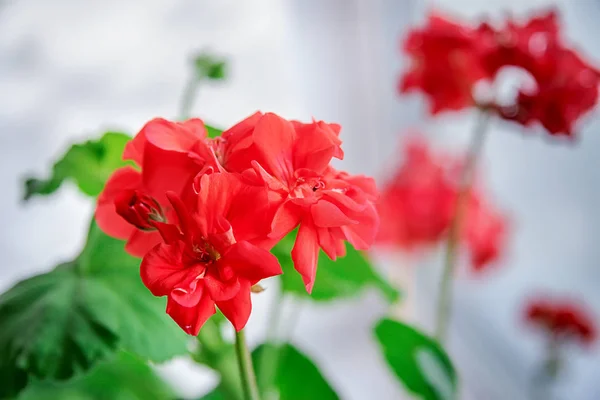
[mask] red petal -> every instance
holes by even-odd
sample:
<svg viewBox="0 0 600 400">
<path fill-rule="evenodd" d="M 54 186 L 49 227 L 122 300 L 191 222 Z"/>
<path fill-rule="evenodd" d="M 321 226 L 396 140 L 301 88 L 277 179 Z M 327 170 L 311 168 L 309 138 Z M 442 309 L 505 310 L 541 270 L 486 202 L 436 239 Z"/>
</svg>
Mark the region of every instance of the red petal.
<svg viewBox="0 0 600 400">
<path fill-rule="evenodd" d="M 133 190 L 141 188 L 141 173 L 129 166 L 127 166 L 116 170 L 108 180 L 104 189 L 99 196 L 95 215 L 96 221 L 101 230 L 110 236 L 122 239 L 127 238 L 137 229 L 130 224 L 117 214 L 115 206 L 115 198 L 125 190 Z"/>
<path fill-rule="evenodd" d="M 250 295 L 251 291 L 250 292 L 251 283 L 242 279 L 240 282 L 240 289 L 237 295 L 232 300 L 216 302 L 217 306 L 238 332 L 244 328 L 249 318 L 252 307 Z"/>
<path fill-rule="evenodd" d="M 295 132 L 290 122 L 272 113 L 267 113 L 260 119 L 255 128 L 253 134 L 254 143 L 264 156 L 265 168 L 270 173 L 281 181 L 286 182 L 293 177 L 292 152 L 295 136 Z"/>
<path fill-rule="evenodd" d="M 195 143 L 205 138 L 207 134 L 203 122 L 199 119 L 191 119 L 182 123 L 172 122 L 161 118 L 157 118 L 147 123 L 142 130 L 144 133 L 148 142 L 161 149 L 170 151 L 181 152 L 187 152 L 191 150 Z"/>
<path fill-rule="evenodd" d="M 135 230 L 129 238 L 125 246 L 125 250 L 130 254 L 136 257 L 143 257 L 151 250 L 157 245 L 162 242 L 161 236 L 158 231 L 147 231 Z"/>
<path fill-rule="evenodd" d="M 337 134 L 325 122 L 314 122 L 310 124 L 296 123 L 294 124 L 297 134 L 297 138 L 294 149 L 294 165 L 295 169 L 306 168 L 321 173 L 327 168 L 334 154 L 343 157 L 340 147 L 341 142 Z"/>
<path fill-rule="evenodd" d="M 175 224 L 159 222 L 157 221 L 153 221 L 153 224 L 159 232 L 163 240 L 168 244 L 173 244 L 178 241 L 182 240 L 183 236 L 179 229 Z"/>
<path fill-rule="evenodd" d="M 170 298 L 168 299 L 166 312 L 187 334 L 197 336 L 201 328 L 204 324 L 216 311 L 215 304 L 208 295 L 203 295 L 195 307 L 186 307 L 182 306 Z"/>
<path fill-rule="evenodd" d="M 341 229 L 349 242 L 358 250 L 367 250 L 373 243 L 379 227 L 379 218 L 375 208 L 371 203 L 363 212 L 359 213 L 361 214 L 352 215 L 352 218 L 358 222 L 357 224 L 342 226 Z"/>
<path fill-rule="evenodd" d="M 186 267 L 182 261 L 184 246 L 183 242 L 177 242 L 176 244 L 170 245 L 161 243 L 145 255 L 140 266 L 140 272 L 141 278 L 146 287 L 156 296 L 162 296 L 170 294 L 173 289 L 180 288 L 187 290 L 190 288 L 190 282 L 198 279 L 205 273 L 205 267 L 199 264 L 191 267 Z"/>
<path fill-rule="evenodd" d="M 208 292 L 213 300 L 218 301 L 224 301 L 229 300 L 236 296 L 240 289 L 240 284 L 239 280 L 235 277 L 228 281 L 223 281 L 216 277 L 211 274 L 207 274 L 204 279 L 205 283 L 205 287 Z"/>
<path fill-rule="evenodd" d="M 277 239 L 281 239 L 295 228 L 300 222 L 303 213 L 301 208 L 289 201 L 282 204 L 277 210 L 271 224 L 271 232 L 268 237 Z"/>
<path fill-rule="evenodd" d="M 123 156 L 123 160 L 131 160 L 135 162 L 139 166 L 143 166 L 143 159 L 144 149 L 146 142 L 146 138 L 145 133 L 143 127 L 142 130 L 131 140 L 126 144 L 124 149 Z"/>
<path fill-rule="evenodd" d="M 316 273 L 319 251 L 319 247 L 316 229 L 311 223 L 305 220 L 300 225 L 295 243 L 291 253 L 295 268 L 302 276 L 307 292 L 310 293 L 314 284 Z"/>
<path fill-rule="evenodd" d="M 323 227 L 327 228 L 332 227 L 339 227 L 358 223 L 351 219 L 340 210 L 337 206 L 326 200 L 322 199 L 311 207 L 311 212 L 314 224 L 318 227 Z"/>
<path fill-rule="evenodd" d="M 191 158 L 188 153 L 173 151 L 167 151 L 147 141 L 144 152 L 144 160 L 142 170 L 143 183 L 145 190 L 148 194 L 156 199 L 162 204 L 166 203 L 165 192 L 172 191 L 178 194 L 182 193 L 186 187 L 190 187 L 196 174 L 202 169 L 202 165 L 200 165 Z"/>
<path fill-rule="evenodd" d="M 318 242 L 321 249 L 327 254 L 329 258 L 335 261 L 338 256 L 338 251 L 340 247 L 339 244 L 341 241 L 331 234 L 330 230 L 326 228 L 317 228 L 318 238 Z"/>
<path fill-rule="evenodd" d="M 183 284 L 179 284 L 178 287 L 174 288 L 168 296 L 182 306 L 187 307 L 193 307 L 197 305 L 204 293 L 204 282 L 199 280 L 197 277 L 189 276 L 185 283 L 185 288 Z"/>
<path fill-rule="evenodd" d="M 281 267 L 276 257 L 269 252 L 245 241 L 234 243 L 222 257 L 219 262 L 232 267 L 238 275 L 254 283 L 266 278 L 277 275 L 282 273 Z"/>
</svg>

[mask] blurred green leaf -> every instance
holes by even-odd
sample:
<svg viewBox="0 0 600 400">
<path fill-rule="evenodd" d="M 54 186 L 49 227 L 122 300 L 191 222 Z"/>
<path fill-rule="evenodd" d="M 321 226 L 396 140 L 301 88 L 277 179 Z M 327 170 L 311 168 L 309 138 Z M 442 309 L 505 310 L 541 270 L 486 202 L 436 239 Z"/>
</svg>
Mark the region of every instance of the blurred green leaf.
<svg viewBox="0 0 600 400">
<path fill-rule="evenodd" d="M 397 301 L 399 294 L 393 286 L 377 273 L 372 265 L 364 254 L 354 249 L 350 244 L 346 244 L 347 255 L 335 261 L 331 260 L 324 252 L 320 251 L 315 283 L 311 295 L 307 294 L 301 277 L 293 268 L 291 254 L 296 234 L 293 232 L 278 243 L 272 250 L 273 254 L 279 259 L 284 272 L 281 276 L 282 282 L 282 287 L 285 292 L 316 301 L 329 301 L 337 299 L 358 296 L 361 291 L 369 287 L 375 287 L 390 302 Z"/>
<path fill-rule="evenodd" d="M 337 400 L 339 397 L 314 363 L 291 344 L 261 344 L 252 353 L 252 358 L 259 385 L 265 382 L 263 373 L 275 374 L 268 380 L 271 380 L 280 400 L 303 400 L 308 399 L 331 400 Z M 225 376 L 221 375 L 221 383 L 213 390 L 198 400 L 242 399 L 242 395 L 239 389 L 233 390 L 239 383 L 239 369 L 230 367 L 229 371 L 236 371 Z M 230 351 L 220 353 L 219 362 L 223 365 L 237 366 L 233 345 L 229 343 Z M 265 387 L 260 387 L 264 399 L 271 398 L 265 394 Z M 263 357 L 267 351 L 277 358 Z M 265 361 L 277 363 L 274 365 L 260 365 Z M 217 366 L 215 370 L 222 371 L 223 369 Z"/>
<path fill-rule="evenodd" d="M 65 380 L 87 371 L 98 362 L 111 356 L 119 347 L 155 361 L 164 361 L 174 356 L 187 353 L 187 336 L 165 313 L 164 299 L 156 298 L 144 287 L 139 276 L 139 260 L 124 253 L 124 242 L 105 236 L 93 222 L 86 246 L 79 257 L 72 262 L 60 265 L 52 271 L 24 280 L 0 296 L 0 365 L 3 373 L 0 377 L 0 394 L 16 392 L 23 387 L 25 379 L 12 380 L 11 376 L 22 377 L 24 372 L 38 379 Z"/>
<path fill-rule="evenodd" d="M 427 400 L 437 400 L 454 399 L 456 395 L 457 376 L 451 361 L 442 347 L 433 339 L 410 326 L 400 322 L 389 319 L 383 319 L 375 326 L 375 334 L 380 344 L 384 357 L 395 374 L 409 391 Z"/>
<path fill-rule="evenodd" d="M 198 399 L 199 400 L 233 400 L 231 399 L 227 399 L 223 393 L 220 389 L 221 388 L 217 388 Z"/>
<path fill-rule="evenodd" d="M 209 125 L 205 124 L 205 125 L 207 132 L 209 138 L 213 138 L 218 137 L 222 134 L 223 130 L 219 129 Z"/>
<path fill-rule="evenodd" d="M 263 370 L 259 364 L 263 359 L 263 352 L 269 350 L 266 346 L 276 346 L 274 350 L 278 352 L 278 360 L 274 380 L 275 386 L 279 392 L 279 396 L 280 400 L 305 400 L 303 399 L 335 400 L 339 399 L 339 397 L 314 363 L 291 344 L 283 344 L 279 345 L 269 344 L 263 344 L 256 348 L 252 353 L 252 357 L 256 372 L 258 381 L 262 381 L 260 375 Z"/>
<path fill-rule="evenodd" d="M 25 186 L 24 201 L 36 195 L 49 195 L 55 192 L 62 184 L 67 179 L 73 180 L 82 192 L 90 196 L 97 196 L 103 188 L 106 181 L 115 169 L 127 163 L 121 159 L 125 143 L 132 138 L 126 134 L 117 132 L 107 132 L 98 140 L 90 140 L 80 144 L 74 144 L 53 166 L 51 175 L 48 179 L 30 178 L 26 179 Z"/>
<path fill-rule="evenodd" d="M 197 79 L 200 80 L 207 78 L 211 80 L 224 80 L 226 77 L 226 61 L 211 54 L 204 52 L 196 56 L 193 61 Z"/>
<path fill-rule="evenodd" d="M 151 367 L 135 356 L 122 352 L 111 362 L 99 363 L 89 374 L 78 379 L 62 383 L 43 382 L 39 381 L 34 382 L 19 396 L 18 400 L 140 400 L 173 400 L 175 396 L 171 388 L 155 374 Z"/>
</svg>

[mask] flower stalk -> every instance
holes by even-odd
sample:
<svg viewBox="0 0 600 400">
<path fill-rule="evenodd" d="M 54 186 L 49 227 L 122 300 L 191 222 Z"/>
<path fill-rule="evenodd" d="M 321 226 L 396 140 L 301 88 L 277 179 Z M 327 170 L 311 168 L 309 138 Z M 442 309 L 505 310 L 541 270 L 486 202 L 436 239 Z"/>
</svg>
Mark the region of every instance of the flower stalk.
<svg viewBox="0 0 600 400">
<path fill-rule="evenodd" d="M 460 177 L 459 190 L 457 196 L 452 220 L 450 224 L 446 246 L 445 260 L 441 279 L 437 305 L 437 318 L 435 328 L 435 337 L 440 343 L 444 342 L 447 332 L 449 319 L 451 312 L 452 282 L 459 251 L 460 238 L 464 221 L 467 219 L 468 204 L 478 159 L 482 151 L 491 116 L 489 111 L 484 108 L 480 112 L 478 120 L 475 126 L 472 139 Z"/>
<path fill-rule="evenodd" d="M 246 343 L 244 331 L 242 330 L 236 332 L 235 341 L 235 345 L 243 392 L 244 392 L 244 400 L 260 400 L 260 397 L 252 362 L 251 356 Z"/>
</svg>

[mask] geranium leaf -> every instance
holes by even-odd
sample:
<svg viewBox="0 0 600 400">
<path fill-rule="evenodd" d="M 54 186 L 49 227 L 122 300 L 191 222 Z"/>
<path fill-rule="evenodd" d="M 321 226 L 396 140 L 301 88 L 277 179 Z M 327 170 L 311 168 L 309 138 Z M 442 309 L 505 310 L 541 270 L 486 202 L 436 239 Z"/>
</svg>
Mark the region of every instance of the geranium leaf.
<svg viewBox="0 0 600 400">
<path fill-rule="evenodd" d="M 0 296 L 0 365 L 3 372 L 1 377 L 0 394 L 17 392 L 24 385 L 23 372 L 38 379 L 65 380 L 87 371 L 97 363 L 110 357 L 118 347 L 155 361 L 163 361 L 176 355 L 187 353 L 187 337 L 165 313 L 165 305 L 163 299 L 153 297 L 141 282 L 138 270 L 139 260 L 125 254 L 123 242 L 105 236 L 93 222 L 85 249 L 75 261 L 61 265 L 47 273 L 22 281 Z M 15 382 L 10 376 L 20 377 Z"/>
<path fill-rule="evenodd" d="M 112 318 L 117 319 L 116 324 L 121 347 L 127 350 L 156 362 L 166 361 L 174 356 L 187 353 L 188 337 L 165 312 L 166 306 L 166 299 L 154 297 L 143 284 L 139 275 L 140 259 L 128 255 L 124 249 L 124 242 L 107 236 L 93 223 L 88 236 L 88 242 L 78 261 L 84 273 L 90 274 L 103 284 L 110 293 L 104 298 L 97 300 L 105 304 L 105 309 L 114 310 L 103 314 L 103 322 Z"/>
<path fill-rule="evenodd" d="M 207 132 L 209 138 L 213 138 L 218 137 L 222 134 L 223 130 L 216 128 L 210 125 L 205 124 L 205 125 Z"/>
<path fill-rule="evenodd" d="M 65 180 L 72 180 L 82 192 L 90 196 L 96 196 L 100 193 L 111 173 L 116 169 L 127 163 L 121 159 L 125 143 L 132 138 L 125 133 L 113 132 L 107 132 L 99 140 L 89 140 L 83 143 L 72 145 L 66 153 L 54 164 L 50 177 L 46 179 L 32 177 L 25 180 L 25 186 L 24 201 L 36 195 L 49 195 L 55 192 Z"/>
<path fill-rule="evenodd" d="M 35 381 L 19 396 L 18 400 L 54 400 L 58 399 L 69 400 L 102 400 L 106 399 L 117 400 L 173 400 L 175 396 L 171 388 L 155 374 L 151 367 L 137 357 L 127 353 L 122 352 L 112 361 L 100 363 L 91 370 L 89 374 L 71 381 L 58 383 Z"/>
<path fill-rule="evenodd" d="M 324 252 L 320 251 L 317 273 L 311 296 L 307 294 L 300 275 L 293 268 L 293 263 L 291 257 L 291 251 L 296 235 L 292 233 L 280 241 L 272 250 L 273 254 L 277 256 L 282 266 L 284 273 L 281 277 L 283 290 L 288 293 L 318 301 L 330 301 L 335 299 L 353 297 L 359 295 L 362 290 L 371 287 L 375 288 L 390 302 L 396 301 L 399 295 L 397 290 L 375 271 L 373 266 L 364 254 L 354 249 L 350 244 L 346 245 L 347 253 L 345 257 L 339 258 L 335 261 L 331 260 Z"/>
<path fill-rule="evenodd" d="M 427 400 L 446 400 L 455 398 L 457 376 L 451 361 L 442 347 L 433 339 L 410 326 L 400 322 L 389 319 L 383 319 L 375 326 L 375 334 L 380 344 L 384 357 L 395 374 L 404 385 L 407 390 Z"/>
<path fill-rule="evenodd" d="M 318 368 L 310 359 L 296 348 L 290 344 L 283 344 L 279 345 L 271 344 L 263 344 L 255 349 L 252 353 L 252 357 L 256 372 L 258 382 L 262 382 L 261 375 L 265 369 L 261 367 L 260 363 L 264 361 L 263 352 L 275 350 L 277 358 L 277 363 L 273 380 L 275 387 L 278 391 L 280 400 L 302 400 L 304 399 L 335 400 L 339 399 L 339 397 Z M 269 346 L 276 346 L 276 348 L 269 349 Z"/>
</svg>

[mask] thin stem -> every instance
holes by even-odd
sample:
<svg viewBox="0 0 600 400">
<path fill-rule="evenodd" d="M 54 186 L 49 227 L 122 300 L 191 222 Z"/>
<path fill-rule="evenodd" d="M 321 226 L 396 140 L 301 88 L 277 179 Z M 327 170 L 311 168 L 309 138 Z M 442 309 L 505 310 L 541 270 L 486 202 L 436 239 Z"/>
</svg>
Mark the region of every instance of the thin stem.
<svg viewBox="0 0 600 400">
<path fill-rule="evenodd" d="M 242 386 L 246 400 L 260 400 L 257 383 L 252 363 L 251 356 L 246 343 L 244 331 L 242 330 L 236 333 L 236 338 L 235 345 L 237 356 Z"/>
<path fill-rule="evenodd" d="M 184 90 L 179 110 L 179 118 L 184 120 L 189 118 L 196 98 L 199 85 L 199 80 L 195 73 L 193 73 L 185 87 Z"/>
<path fill-rule="evenodd" d="M 435 336 L 441 344 L 445 339 L 446 333 L 451 310 L 452 282 L 458 254 L 458 249 L 462 227 L 462 223 L 467 219 L 467 205 L 477 162 L 482 151 L 491 114 L 485 110 L 482 110 L 475 126 L 472 139 L 461 174 L 458 193 L 455 206 L 454 215 L 450 224 L 447 242 L 445 259 L 438 297 L 437 312 L 437 318 L 435 332 Z"/>
<path fill-rule="evenodd" d="M 269 314 L 269 323 L 266 338 L 267 347 L 265 346 L 260 358 L 259 365 L 259 387 L 263 389 L 263 393 L 268 393 L 273 383 L 275 374 L 277 370 L 280 348 L 280 344 L 277 342 L 278 338 L 278 330 L 280 321 L 283 314 L 284 296 L 282 291 L 280 290 L 272 302 L 272 308 Z"/>
</svg>

